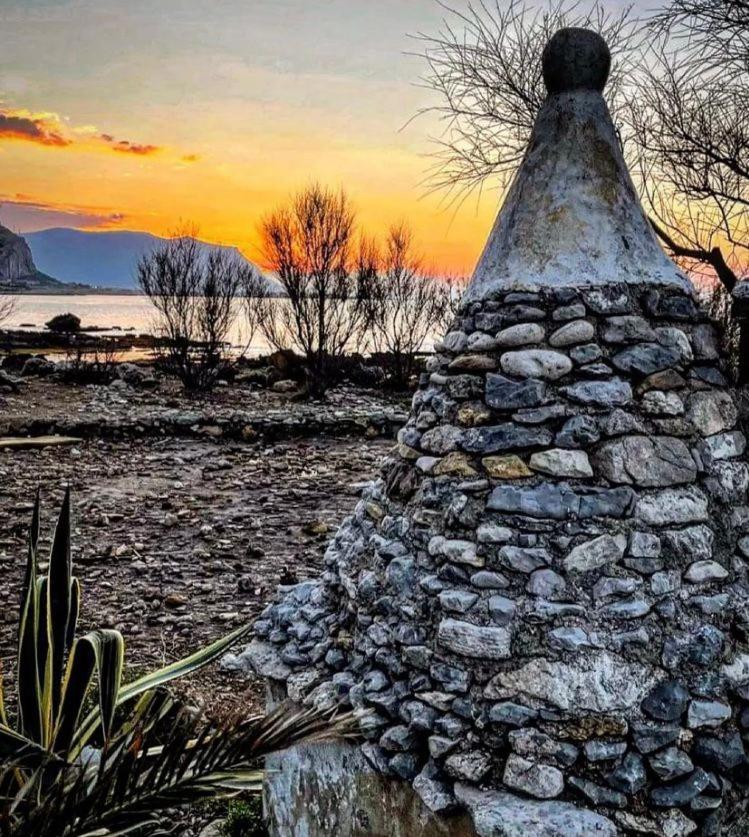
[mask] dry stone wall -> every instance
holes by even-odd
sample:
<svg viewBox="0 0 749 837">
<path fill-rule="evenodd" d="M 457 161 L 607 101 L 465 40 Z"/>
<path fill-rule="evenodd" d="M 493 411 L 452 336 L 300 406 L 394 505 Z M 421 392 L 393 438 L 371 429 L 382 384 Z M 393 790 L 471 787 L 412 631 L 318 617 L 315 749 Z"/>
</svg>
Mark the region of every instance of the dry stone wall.
<svg viewBox="0 0 749 837">
<path fill-rule="evenodd" d="M 366 710 L 364 755 L 378 771 L 411 782 L 430 810 L 446 814 L 469 799 L 472 787 L 492 788 L 521 799 L 543 800 L 551 822 L 573 809 L 631 833 L 714 834 L 743 811 L 747 770 L 743 733 L 749 726 L 749 592 L 745 579 L 749 549 L 749 470 L 735 402 L 721 371 L 716 332 L 690 296 L 682 291 L 624 286 L 505 294 L 467 305 L 429 363 L 393 457 L 329 546 L 323 578 L 288 589 L 255 626 L 256 639 L 233 664 L 248 664 L 284 685 L 292 700 Z"/>
</svg>

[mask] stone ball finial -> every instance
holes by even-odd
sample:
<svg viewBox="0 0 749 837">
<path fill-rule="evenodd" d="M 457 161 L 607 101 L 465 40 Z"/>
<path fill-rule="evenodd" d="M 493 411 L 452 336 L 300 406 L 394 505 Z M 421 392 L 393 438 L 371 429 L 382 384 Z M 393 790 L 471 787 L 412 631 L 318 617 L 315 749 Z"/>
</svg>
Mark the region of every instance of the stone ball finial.
<svg viewBox="0 0 749 837">
<path fill-rule="evenodd" d="M 582 89 L 603 90 L 608 77 L 611 61 L 611 55 L 605 40 L 596 32 L 582 28 L 564 28 L 557 31 L 551 38 L 544 49 L 542 57 L 543 78 L 547 89 L 550 94 Z"/>
</svg>

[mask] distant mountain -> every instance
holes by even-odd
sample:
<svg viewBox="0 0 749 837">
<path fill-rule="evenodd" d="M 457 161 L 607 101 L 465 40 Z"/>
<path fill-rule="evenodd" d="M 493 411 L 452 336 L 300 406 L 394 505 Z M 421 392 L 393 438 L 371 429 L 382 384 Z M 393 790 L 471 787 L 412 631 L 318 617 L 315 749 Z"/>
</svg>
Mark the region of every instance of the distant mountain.
<svg viewBox="0 0 749 837">
<path fill-rule="evenodd" d="M 14 293 L 40 290 L 48 291 L 61 287 L 61 283 L 37 269 L 27 242 L 23 237 L 0 225 L 0 293 L 10 292 Z"/>
<path fill-rule="evenodd" d="M 66 283 L 84 283 L 98 288 L 137 289 L 136 266 L 139 258 L 167 240 L 145 232 L 125 231 L 110 231 L 92 232 L 66 228 L 51 228 L 25 235 L 38 270 L 50 273 Z M 203 247 L 231 251 L 244 260 L 238 249 L 200 242 Z"/>
</svg>

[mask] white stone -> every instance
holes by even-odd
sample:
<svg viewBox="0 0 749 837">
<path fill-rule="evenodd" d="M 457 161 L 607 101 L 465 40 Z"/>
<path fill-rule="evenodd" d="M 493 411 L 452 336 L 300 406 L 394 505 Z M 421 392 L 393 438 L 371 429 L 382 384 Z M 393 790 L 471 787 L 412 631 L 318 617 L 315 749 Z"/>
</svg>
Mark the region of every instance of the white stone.
<svg viewBox="0 0 749 837">
<path fill-rule="evenodd" d="M 481 543 L 488 543 L 492 544 L 509 542 L 513 537 L 513 531 L 506 527 L 501 526 L 497 524 L 487 523 L 480 525 L 477 530 L 477 540 Z"/>
<path fill-rule="evenodd" d="M 507 759 L 503 776 L 503 784 L 537 798 L 548 799 L 558 796 L 564 790 L 564 777 L 560 770 L 550 765 L 533 762 L 515 754 L 510 754 Z"/>
<path fill-rule="evenodd" d="M 702 583 L 722 580 L 728 576 L 728 572 L 722 565 L 715 561 L 709 560 L 702 560 L 694 562 L 690 565 L 685 574 L 685 578 L 689 581 L 695 583 Z"/>
<path fill-rule="evenodd" d="M 640 523 L 655 526 L 689 523 L 695 521 L 705 521 L 709 519 L 707 499 L 702 491 L 695 486 L 677 487 L 640 497 L 635 508 L 635 519 Z"/>
<path fill-rule="evenodd" d="M 688 400 L 687 411 L 687 417 L 698 432 L 705 436 L 711 436 L 734 427 L 738 417 L 738 410 L 731 396 L 728 392 L 720 390 L 694 392 Z"/>
<path fill-rule="evenodd" d="M 737 457 L 742 455 L 746 448 L 746 439 L 743 433 L 739 431 L 732 431 L 711 436 L 705 439 L 704 444 L 712 460 L 722 460 Z"/>
<path fill-rule="evenodd" d="M 587 572 L 610 564 L 617 563 L 623 556 L 626 545 L 626 536 L 622 535 L 613 536 L 609 535 L 602 535 L 598 537 L 580 544 L 572 549 L 563 562 L 565 569 L 569 572 Z"/>
<path fill-rule="evenodd" d="M 549 338 L 549 344 L 554 347 L 563 347 L 591 341 L 595 335 L 595 330 L 592 324 L 585 320 L 578 320 L 567 323 L 552 333 Z"/>
<path fill-rule="evenodd" d="M 642 408 L 644 412 L 653 415 L 660 415 L 675 416 L 682 415 L 685 409 L 684 404 L 680 396 L 673 392 L 658 390 L 652 390 L 645 393 L 642 399 Z"/>
<path fill-rule="evenodd" d="M 500 357 L 500 365 L 504 373 L 524 378 L 538 378 L 550 380 L 557 380 L 570 372 L 573 364 L 569 357 L 561 353 L 548 350 L 540 350 L 529 349 L 521 351 L 507 352 Z"/>
<path fill-rule="evenodd" d="M 545 329 L 536 323 L 520 323 L 501 330 L 496 334 L 495 341 L 497 346 L 508 347 L 513 347 L 534 344 L 542 342 L 545 336 Z"/>
<path fill-rule="evenodd" d="M 654 682 L 654 672 L 646 666 L 630 662 L 606 650 L 579 654 L 567 661 L 550 660 L 542 657 L 534 659 L 517 669 L 500 672 L 486 685 L 484 694 L 487 699 L 505 699 L 517 694 L 547 702 L 560 709 L 576 712 L 614 712 L 628 710 L 639 704 Z"/>
<path fill-rule="evenodd" d="M 480 567 L 485 563 L 483 557 L 478 556 L 476 552 L 476 546 L 472 541 L 453 539 L 447 539 L 442 536 L 435 536 L 429 540 L 428 549 L 430 555 L 444 558 L 448 561 Z"/>
<path fill-rule="evenodd" d="M 443 647 L 461 656 L 473 658 L 499 660 L 508 658 L 511 653 L 511 636 L 510 631 L 502 627 L 484 627 L 448 618 L 441 621 L 438 628 L 438 644 Z"/>
<path fill-rule="evenodd" d="M 534 453 L 531 457 L 529 464 L 532 469 L 548 475 L 563 477 L 593 477 L 593 471 L 587 454 L 583 451 L 558 448 Z"/>
</svg>

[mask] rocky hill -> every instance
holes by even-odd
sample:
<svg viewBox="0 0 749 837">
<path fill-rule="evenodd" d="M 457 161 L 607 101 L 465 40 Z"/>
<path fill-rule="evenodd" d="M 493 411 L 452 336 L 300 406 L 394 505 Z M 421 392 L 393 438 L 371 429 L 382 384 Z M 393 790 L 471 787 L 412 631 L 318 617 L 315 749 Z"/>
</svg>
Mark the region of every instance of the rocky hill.
<svg viewBox="0 0 749 837">
<path fill-rule="evenodd" d="M 25 239 L 0 224 L 0 292 L 14 292 L 47 291 L 61 286 L 61 283 L 37 269 L 33 259 L 31 250 Z"/>
</svg>

